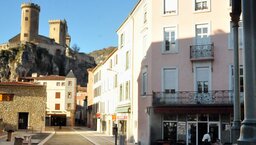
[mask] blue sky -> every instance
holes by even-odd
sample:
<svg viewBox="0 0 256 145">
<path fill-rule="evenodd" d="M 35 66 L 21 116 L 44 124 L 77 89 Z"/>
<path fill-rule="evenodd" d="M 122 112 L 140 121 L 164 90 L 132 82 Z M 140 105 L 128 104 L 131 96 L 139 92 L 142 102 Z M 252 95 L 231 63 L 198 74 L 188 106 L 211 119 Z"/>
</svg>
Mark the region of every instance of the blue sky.
<svg viewBox="0 0 256 145">
<path fill-rule="evenodd" d="M 80 48 L 81 52 L 89 53 L 89 52 L 111 46 L 117 46 L 117 42 L 118 40 L 116 32 L 118 28 L 124 21 L 136 4 L 138 0 L 30 0 L 32 2 L 40 5 L 41 9 L 39 19 L 39 34 L 41 35 L 48 36 L 49 30 L 48 20 L 57 19 L 66 19 L 68 24 L 68 30 L 71 37 L 71 46 L 76 43 Z M 1 1 L 0 18 L 0 44 L 7 42 L 10 38 L 14 36 L 20 32 L 21 12 L 20 5 L 24 2 L 29 2 L 29 0 L 4 0 Z"/>
</svg>

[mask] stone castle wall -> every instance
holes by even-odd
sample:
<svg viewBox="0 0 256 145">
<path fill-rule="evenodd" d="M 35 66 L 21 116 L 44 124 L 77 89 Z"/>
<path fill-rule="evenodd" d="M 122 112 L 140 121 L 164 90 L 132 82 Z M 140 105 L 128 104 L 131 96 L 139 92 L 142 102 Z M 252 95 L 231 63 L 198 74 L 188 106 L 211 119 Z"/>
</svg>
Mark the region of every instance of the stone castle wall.
<svg viewBox="0 0 256 145">
<path fill-rule="evenodd" d="M 41 131 L 45 129 L 45 119 L 46 97 L 46 90 L 45 86 L 38 86 L 34 85 L 32 86 L 10 85 L 0 85 L 0 92 L 11 93 L 9 94 L 14 94 L 14 98 L 13 101 L 4 101 L 0 102 L 0 116 L 3 122 L 6 123 L 13 125 L 18 129 L 18 120 L 19 112 L 26 112 L 29 114 L 28 117 L 28 126 L 32 127 L 33 130 L 37 131 Z"/>
</svg>

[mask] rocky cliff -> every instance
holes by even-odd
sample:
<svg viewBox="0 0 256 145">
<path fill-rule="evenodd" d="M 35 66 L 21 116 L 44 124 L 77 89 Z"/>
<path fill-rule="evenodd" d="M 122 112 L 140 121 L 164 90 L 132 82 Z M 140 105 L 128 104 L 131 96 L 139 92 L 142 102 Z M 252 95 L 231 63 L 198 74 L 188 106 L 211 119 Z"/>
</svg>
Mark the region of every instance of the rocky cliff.
<svg viewBox="0 0 256 145">
<path fill-rule="evenodd" d="M 95 66 L 96 65 L 94 61 L 89 61 L 82 59 L 77 59 L 77 57 L 72 57 L 56 52 L 55 55 L 50 54 L 47 49 L 38 46 L 32 43 L 26 43 L 13 48 L 6 49 L 4 50 L 0 50 L 0 81 L 14 81 L 19 78 L 26 77 L 31 77 L 32 73 L 36 73 L 40 75 L 58 75 L 65 76 L 69 70 L 73 70 L 74 73 L 77 78 L 77 83 L 82 86 L 85 86 L 87 82 L 87 69 Z"/>
</svg>

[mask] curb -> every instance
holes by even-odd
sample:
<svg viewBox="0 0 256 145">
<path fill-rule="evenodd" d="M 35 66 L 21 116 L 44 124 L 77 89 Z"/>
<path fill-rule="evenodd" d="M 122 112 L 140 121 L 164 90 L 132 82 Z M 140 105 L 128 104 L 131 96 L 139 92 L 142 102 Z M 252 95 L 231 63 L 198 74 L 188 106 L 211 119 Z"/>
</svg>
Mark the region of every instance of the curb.
<svg viewBox="0 0 256 145">
<path fill-rule="evenodd" d="M 38 144 L 38 145 L 42 145 L 46 143 L 51 137 L 52 139 L 52 137 L 55 133 L 52 132 L 52 133 Z"/>
</svg>

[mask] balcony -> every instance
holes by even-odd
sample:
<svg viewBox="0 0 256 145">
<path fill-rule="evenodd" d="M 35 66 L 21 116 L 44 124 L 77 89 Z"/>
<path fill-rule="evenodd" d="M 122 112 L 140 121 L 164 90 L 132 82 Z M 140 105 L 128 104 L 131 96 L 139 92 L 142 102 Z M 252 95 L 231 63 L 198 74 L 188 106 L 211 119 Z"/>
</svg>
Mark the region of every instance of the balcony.
<svg viewBox="0 0 256 145">
<path fill-rule="evenodd" d="M 207 60 L 213 60 L 214 58 L 214 45 L 212 44 L 205 44 L 201 45 L 191 45 L 190 48 L 190 60 L 192 61 Z"/>
<path fill-rule="evenodd" d="M 229 90 L 215 90 L 205 93 L 201 93 L 194 91 L 189 91 L 169 92 L 153 92 L 153 101 L 152 105 L 156 107 L 156 106 L 160 106 L 179 105 L 232 105 L 233 99 L 233 91 Z"/>
</svg>

